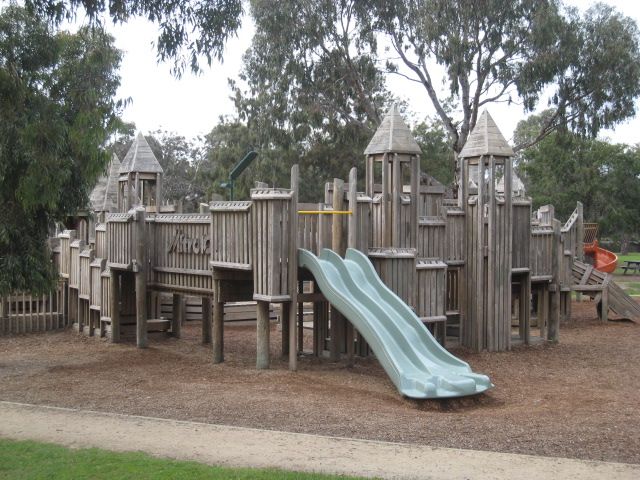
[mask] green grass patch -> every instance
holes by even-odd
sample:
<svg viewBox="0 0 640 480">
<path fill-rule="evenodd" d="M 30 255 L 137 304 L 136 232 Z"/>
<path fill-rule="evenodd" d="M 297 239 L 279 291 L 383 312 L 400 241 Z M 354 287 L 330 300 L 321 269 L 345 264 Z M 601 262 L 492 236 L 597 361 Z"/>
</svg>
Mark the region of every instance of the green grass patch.
<svg viewBox="0 0 640 480">
<path fill-rule="evenodd" d="M 29 441 L 15 441 L 0 439 L 0 478 L 9 480 L 44 479 L 68 480 L 75 479 L 109 480 L 128 479 L 144 480 L 149 479 L 193 480 L 204 479 L 258 479 L 262 480 L 279 479 L 346 479 L 355 477 L 335 476 L 268 469 L 230 468 L 204 465 L 194 462 L 178 461 L 152 457 L 144 453 L 118 453 L 97 449 L 70 449 L 56 445 Z"/>
<path fill-rule="evenodd" d="M 624 278 L 624 273 L 621 267 L 626 261 L 640 261 L 640 253 L 631 253 L 626 255 L 622 255 L 618 253 L 615 254 L 618 256 L 618 267 L 613 274 L 620 275 Z M 628 273 L 627 276 L 632 274 Z"/>
</svg>

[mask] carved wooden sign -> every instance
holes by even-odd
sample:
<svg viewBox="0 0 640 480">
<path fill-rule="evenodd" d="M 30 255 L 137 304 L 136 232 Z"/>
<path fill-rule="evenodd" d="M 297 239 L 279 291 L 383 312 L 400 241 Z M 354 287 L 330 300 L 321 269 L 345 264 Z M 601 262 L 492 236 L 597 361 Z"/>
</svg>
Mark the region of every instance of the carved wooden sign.
<svg viewBox="0 0 640 480">
<path fill-rule="evenodd" d="M 181 229 L 177 229 L 173 237 L 167 247 L 167 253 L 175 253 L 198 254 L 206 255 L 210 253 L 211 242 L 208 234 L 192 237 L 187 236 Z"/>
</svg>

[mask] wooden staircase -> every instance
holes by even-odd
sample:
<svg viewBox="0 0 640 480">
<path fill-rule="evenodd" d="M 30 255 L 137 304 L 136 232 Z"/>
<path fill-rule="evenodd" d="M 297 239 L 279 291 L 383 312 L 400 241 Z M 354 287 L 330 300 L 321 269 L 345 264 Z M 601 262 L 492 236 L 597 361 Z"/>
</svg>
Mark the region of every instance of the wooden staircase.
<svg viewBox="0 0 640 480">
<path fill-rule="evenodd" d="M 639 322 L 640 322 L 640 304 L 634 300 L 618 285 L 613 280 L 613 276 L 597 270 L 591 265 L 575 260 L 573 263 L 572 275 L 573 281 L 572 290 L 583 293 L 601 303 L 617 315 Z M 603 308 L 602 315 L 603 320 L 607 320 L 607 311 Z"/>
</svg>

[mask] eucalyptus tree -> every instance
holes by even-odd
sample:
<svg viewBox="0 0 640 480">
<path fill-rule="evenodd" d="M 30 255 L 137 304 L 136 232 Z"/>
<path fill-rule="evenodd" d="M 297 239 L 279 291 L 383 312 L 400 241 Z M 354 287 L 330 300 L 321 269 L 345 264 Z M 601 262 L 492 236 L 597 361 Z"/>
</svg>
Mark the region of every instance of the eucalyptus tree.
<svg viewBox="0 0 640 480">
<path fill-rule="evenodd" d="M 52 221 L 59 221 L 85 207 L 88 201 L 88 192 L 106 166 L 110 157 L 101 147 L 119 124 L 119 114 L 122 104 L 114 99 L 120 81 L 117 71 L 122 54 L 113 46 L 113 39 L 99 28 L 81 28 L 78 33 L 54 32 L 46 22 L 19 7 L 10 6 L 0 11 L 0 206 L 0 294 L 15 290 L 44 290 L 52 285 L 54 274 L 46 245 L 48 229 Z"/>
</svg>

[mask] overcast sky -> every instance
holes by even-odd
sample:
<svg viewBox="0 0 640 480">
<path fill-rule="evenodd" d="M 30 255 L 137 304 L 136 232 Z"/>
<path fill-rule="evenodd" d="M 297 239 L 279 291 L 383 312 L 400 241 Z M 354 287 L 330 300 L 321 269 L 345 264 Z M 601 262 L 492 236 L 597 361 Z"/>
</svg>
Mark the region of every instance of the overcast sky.
<svg viewBox="0 0 640 480">
<path fill-rule="evenodd" d="M 157 37 L 157 28 L 147 20 L 133 19 L 124 25 L 108 26 L 116 40 L 116 46 L 125 52 L 121 68 L 122 83 L 119 93 L 120 98 L 131 97 L 131 102 L 124 113 L 125 120 L 135 123 L 138 129 L 146 133 L 159 129 L 163 129 L 191 137 L 208 133 L 217 122 L 220 115 L 233 115 L 234 111 L 227 82 L 228 77 L 236 78 L 241 67 L 241 55 L 250 45 L 253 29 L 250 19 L 245 18 L 242 29 L 227 45 L 223 63 L 214 63 L 210 68 L 205 65 L 203 74 L 196 76 L 187 71 L 180 80 L 171 76 L 169 63 L 157 63 L 154 42 Z M 406 100 L 416 117 L 423 118 L 434 113 L 424 89 L 399 78 L 389 78 L 388 85 L 392 92 Z M 511 138 L 517 122 L 524 117 L 520 106 L 500 104 L 489 105 L 489 111 L 507 139 Z M 613 141 L 634 144 L 639 142 L 640 118 L 636 117 L 611 131 L 603 132 L 602 137 L 607 137 Z M 640 23 L 640 2 L 635 0 L 607 0 L 604 2 L 614 6 Z M 585 9 L 595 2 L 582 0 L 571 0 L 566 3 Z"/>
</svg>

